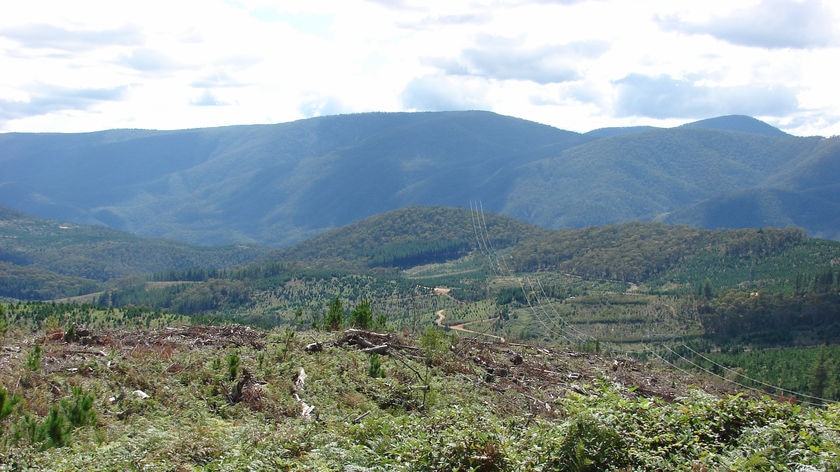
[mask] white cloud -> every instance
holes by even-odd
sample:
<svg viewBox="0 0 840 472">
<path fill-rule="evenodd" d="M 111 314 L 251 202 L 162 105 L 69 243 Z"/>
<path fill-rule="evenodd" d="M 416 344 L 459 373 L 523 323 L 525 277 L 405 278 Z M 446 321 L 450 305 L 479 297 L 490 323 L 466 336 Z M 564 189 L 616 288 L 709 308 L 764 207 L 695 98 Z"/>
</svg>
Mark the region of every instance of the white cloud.
<svg viewBox="0 0 840 472">
<path fill-rule="evenodd" d="M 429 75 L 414 79 L 406 87 L 402 95 L 402 101 L 407 109 L 418 111 L 436 111 L 469 110 L 480 108 L 487 102 L 488 84 L 482 78 L 455 78 L 443 75 Z"/>
<path fill-rule="evenodd" d="M 224 101 L 219 100 L 213 92 L 209 90 L 204 90 L 200 96 L 190 101 L 191 104 L 195 106 L 208 107 L 212 106 L 213 107 L 227 105 Z"/>
<path fill-rule="evenodd" d="M 524 46 L 522 40 L 487 36 L 479 36 L 474 46 L 462 50 L 459 57 L 455 59 L 429 59 L 427 63 L 439 68 L 449 75 L 469 75 L 501 80 L 527 80 L 542 84 L 573 81 L 580 78 L 579 64 L 588 59 L 598 58 L 609 46 L 603 42 L 579 42 L 567 44 L 546 44 L 535 47 Z"/>
<path fill-rule="evenodd" d="M 486 109 L 577 131 L 612 126 L 647 124 L 666 126 L 726 113 L 750 113 L 796 134 L 840 134 L 840 95 L 835 92 L 840 76 L 834 66 L 840 45 L 834 28 L 839 7 L 829 2 L 785 0 L 711 0 L 706 2 L 640 1 L 456 0 L 430 5 L 419 0 L 286 2 L 278 0 L 150 0 L 140 3 L 87 0 L 72 2 L 35 0 L 23 3 L 0 17 L 0 131 L 82 131 L 121 127 L 179 128 L 293 120 L 316 115 L 370 111 Z"/>
<path fill-rule="evenodd" d="M 836 32 L 837 19 L 834 13 L 824 2 L 809 0 L 802 1 L 784 0 L 762 0 L 760 3 L 737 9 L 726 15 L 715 16 L 705 21 L 685 21 L 677 17 L 667 17 L 662 20 L 663 26 L 691 34 L 708 34 L 734 44 L 765 48 L 808 48 L 838 45 L 838 36 Z"/>
<path fill-rule="evenodd" d="M 614 110 L 618 116 L 640 116 L 663 119 L 668 118 L 694 118 L 700 116 L 716 116 L 734 114 L 740 114 L 756 116 L 786 116 L 796 111 L 797 101 L 794 91 L 782 85 L 765 86 L 761 85 L 718 87 L 701 85 L 687 79 L 675 79 L 667 76 L 651 77 L 633 74 L 617 81 L 617 98 Z"/>
<path fill-rule="evenodd" d="M 126 87 L 119 87 L 108 89 L 73 89 L 49 85 L 37 84 L 32 90 L 31 96 L 26 100 L 0 100 L 0 120 L 10 120 L 33 115 L 43 115 L 70 110 L 89 110 L 101 103 L 119 101 L 126 93 Z"/>
<path fill-rule="evenodd" d="M 107 29 L 69 29 L 53 24 L 23 24 L 5 28 L 2 32 L 2 36 L 9 40 L 16 42 L 21 51 L 36 49 L 50 49 L 71 52 L 80 52 L 100 48 L 103 44 L 132 46 L 143 43 L 143 36 L 141 30 L 135 25 L 129 25 L 121 28 Z"/>
</svg>

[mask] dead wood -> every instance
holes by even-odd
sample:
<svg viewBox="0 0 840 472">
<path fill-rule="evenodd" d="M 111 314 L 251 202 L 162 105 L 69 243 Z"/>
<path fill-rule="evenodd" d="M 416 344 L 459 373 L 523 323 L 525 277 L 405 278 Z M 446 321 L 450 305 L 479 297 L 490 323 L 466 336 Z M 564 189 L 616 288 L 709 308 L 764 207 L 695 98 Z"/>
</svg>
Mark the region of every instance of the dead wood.
<svg viewBox="0 0 840 472">
<path fill-rule="evenodd" d="M 388 350 L 390 345 L 384 344 L 383 345 L 373 346 L 362 349 L 362 352 L 370 353 L 374 353 L 382 355 L 386 355 L 389 354 Z"/>
<path fill-rule="evenodd" d="M 358 346 L 363 352 L 370 353 L 375 353 L 383 355 L 393 355 L 395 351 L 403 351 L 416 352 L 421 349 L 412 346 L 408 346 L 400 343 L 396 336 L 390 333 L 386 334 L 353 328 L 345 330 L 339 338 L 333 342 L 335 346 Z"/>
</svg>

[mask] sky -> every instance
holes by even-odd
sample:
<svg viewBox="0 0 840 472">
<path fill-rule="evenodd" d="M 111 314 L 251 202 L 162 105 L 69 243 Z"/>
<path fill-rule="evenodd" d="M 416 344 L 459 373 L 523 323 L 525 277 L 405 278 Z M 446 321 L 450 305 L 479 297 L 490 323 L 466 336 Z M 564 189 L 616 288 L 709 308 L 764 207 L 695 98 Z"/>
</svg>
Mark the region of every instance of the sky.
<svg viewBox="0 0 840 472">
<path fill-rule="evenodd" d="M 840 5 L 840 1 L 750 0 L 451 0 L 436 2 L 416 0 L 270 0 L 0 1 L 0 132 L 84 132 L 118 128 L 179 129 L 241 124 L 286 122 L 317 116 L 365 112 L 487 110 L 582 133 L 601 127 L 647 125 L 668 127 L 728 114 L 751 115 L 796 136 L 840 136 Z"/>
</svg>

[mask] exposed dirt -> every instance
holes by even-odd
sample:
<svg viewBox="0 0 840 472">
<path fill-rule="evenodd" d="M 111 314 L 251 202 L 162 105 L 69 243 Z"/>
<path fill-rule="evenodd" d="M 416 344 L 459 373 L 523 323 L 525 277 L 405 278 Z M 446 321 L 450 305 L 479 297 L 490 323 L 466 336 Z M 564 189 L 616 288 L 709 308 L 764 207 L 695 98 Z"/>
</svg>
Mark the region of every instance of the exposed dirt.
<svg viewBox="0 0 840 472">
<path fill-rule="evenodd" d="M 734 389 L 720 382 L 668 368 L 656 362 L 644 363 L 628 358 L 613 358 L 597 354 L 545 348 L 523 344 L 462 338 L 449 348 L 449 355 L 443 356 L 438 368 L 446 375 L 454 375 L 511 396 L 511 401 L 527 400 L 532 411 L 550 415 L 553 401 L 571 392 L 599 395 L 598 383 L 604 381 L 621 386 L 626 395 L 654 396 L 669 400 L 682 395 L 692 386 L 714 393 L 735 393 Z M 190 350 L 198 346 L 240 347 L 248 346 L 261 351 L 267 343 L 268 331 L 239 325 L 173 327 L 140 331 L 106 330 L 91 332 L 79 326 L 77 340 L 71 343 L 65 341 L 60 331 L 39 337 L 13 340 L 9 339 L 0 351 L 0 370 L 6 370 L 25 359 L 37 340 L 43 348 L 44 369 L 49 372 L 78 370 L 80 358 L 103 363 L 108 359 L 131 357 L 137 351 L 166 356 L 175 351 Z M 397 355 L 413 362 L 423 362 L 423 350 L 415 345 L 416 340 L 407 334 L 383 334 L 360 330 L 349 330 L 330 334 L 331 340 L 324 340 L 324 333 L 317 334 L 322 342 L 345 349 L 356 349 L 387 355 Z M 248 377 L 237 392 L 244 398 L 250 387 L 259 388 L 259 384 Z M 301 344 L 298 348 L 302 355 L 307 348 Z"/>
<path fill-rule="evenodd" d="M 487 333 L 476 331 L 466 327 L 470 325 L 481 322 L 492 322 L 498 319 L 496 317 L 483 320 L 478 320 L 451 325 L 445 325 L 445 310 L 438 310 L 436 313 L 436 325 L 441 328 L 446 328 L 468 334 L 478 335 L 494 339 L 502 343 L 506 342 L 505 338 L 503 337 Z"/>
<path fill-rule="evenodd" d="M 488 342 L 473 340 L 463 340 L 457 349 L 461 354 L 486 373 L 484 381 L 494 384 L 498 389 L 514 391 L 533 399 L 536 405 L 550 410 L 551 401 L 564 396 L 570 391 L 586 394 L 598 394 L 597 382 L 604 381 L 623 386 L 627 395 L 653 396 L 669 400 L 687 393 L 689 387 L 696 387 L 717 394 L 736 392 L 724 384 L 667 368 L 655 363 L 644 363 L 628 358 L 613 358 L 593 353 L 582 353 L 569 350 L 557 350 L 521 344 Z"/>
<path fill-rule="evenodd" d="M 503 343 L 507 341 L 503 337 L 487 333 L 476 331 L 466 327 L 474 323 L 495 321 L 498 318 L 491 318 L 483 320 L 478 320 L 450 325 L 445 325 L 445 310 L 439 310 L 435 313 L 436 317 L 436 325 L 441 328 L 446 329 L 446 328 L 468 334 L 478 335 L 494 339 Z M 464 303 L 451 296 L 451 289 L 444 287 L 434 287 L 434 294 L 445 296 L 459 303 Z"/>
<path fill-rule="evenodd" d="M 690 388 L 699 388 L 714 394 L 734 394 L 736 390 L 725 383 L 669 368 L 656 362 L 644 363 L 628 358 L 614 358 L 597 354 L 545 348 L 525 344 L 482 341 L 471 338 L 461 338 L 450 349 L 452 356 L 440 366 L 445 372 L 481 383 L 499 392 L 508 392 L 531 402 L 531 410 L 550 415 L 553 401 L 571 392 L 599 395 L 599 381 L 619 385 L 626 395 L 652 397 L 670 400 L 686 394 Z M 405 341 L 386 335 L 356 330 L 350 330 L 336 335 L 335 345 L 355 346 L 362 350 L 386 354 L 410 350 Z"/>
<path fill-rule="evenodd" d="M 166 356 L 177 350 L 186 350 L 199 346 L 211 346 L 230 347 L 251 346 L 258 350 L 263 348 L 267 332 L 240 325 L 207 326 L 192 325 L 180 327 L 171 327 L 148 330 L 132 330 L 110 329 L 92 331 L 82 327 L 76 327 L 76 339 L 71 342 L 65 339 L 65 332 L 61 330 L 50 331 L 39 336 L 20 339 L 7 339 L 0 352 L 0 375 L 6 374 L 12 363 L 17 363 L 26 358 L 37 342 L 41 347 L 44 371 L 49 372 L 65 371 L 72 373 L 76 370 L 80 359 L 128 357 L 137 352 L 157 353 Z"/>
</svg>

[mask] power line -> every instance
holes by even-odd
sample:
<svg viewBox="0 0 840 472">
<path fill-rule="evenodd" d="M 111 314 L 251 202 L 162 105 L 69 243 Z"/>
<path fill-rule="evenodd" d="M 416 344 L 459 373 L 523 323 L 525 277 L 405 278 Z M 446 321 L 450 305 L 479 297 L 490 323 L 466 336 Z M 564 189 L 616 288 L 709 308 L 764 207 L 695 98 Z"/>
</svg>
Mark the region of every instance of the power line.
<svg viewBox="0 0 840 472">
<path fill-rule="evenodd" d="M 832 402 L 832 400 L 807 394 L 788 389 L 759 380 L 750 377 L 740 372 L 718 363 L 696 351 L 684 343 L 680 345 L 685 348 L 697 356 L 710 363 L 724 370 L 756 384 L 782 392 L 791 394 L 800 397 L 808 398 L 820 402 Z"/>
<path fill-rule="evenodd" d="M 570 341 L 570 333 L 572 338 L 581 339 L 579 335 L 567 332 L 560 327 L 552 328 L 551 318 L 538 294 L 534 285 L 528 277 L 514 277 L 514 271 L 510 269 L 495 249 L 490 238 L 481 202 L 470 202 L 471 214 L 474 230 L 479 248 L 483 251 L 490 262 L 491 268 L 496 276 L 507 276 L 517 280 L 524 298 L 535 318 L 543 327 L 548 335 L 553 335 Z M 559 313 L 555 312 L 555 319 L 560 319 Z M 536 308 L 532 302 L 532 297 L 537 304 Z"/>
<path fill-rule="evenodd" d="M 483 208 L 480 202 L 470 202 L 471 215 L 474 231 L 479 248 L 487 258 L 493 272 L 497 277 L 506 276 L 512 276 L 512 273 L 492 246 L 486 224 L 486 220 L 483 215 Z M 521 278 L 516 278 L 525 297 L 525 299 L 532 311 L 534 310 L 524 286 Z M 536 316 L 538 320 L 549 333 L 551 333 L 550 327 L 546 325 L 542 319 Z"/>
<path fill-rule="evenodd" d="M 701 365 L 689 359 L 664 344 L 662 346 L 670 352 L 695 368 L 707 374 L 739 388 L 743 390 L 755 392 L 764 395 L 769 394 L 766 391 L 753 387 L 744 384 L 735 380 L 729 379 L 724 376 L 712 371 Z M 809 406 L 821 406 L 826 402 L 831 403 L 831 400 L 824 399 L 791 391 L 777 386 L 770 385 L 771 387 L 808 398 L 818 400 L 817 402 L 805 401 L 799 401 L 797 396 L 797 402 Z M 672 366 L 677 367 L 675 364 L 659 356 L 658 357 Z"/>
<path fill-rule="evenodd" d="M 554 313 L 554 319 L 556 319 L 558 323 L 562 323 L 562 325 L 576 337 L 578 341 L 582 340 L 587 341 L 592 339 L 592 336 L 586 333 L 584 333 L 576 329 L 571 325 L 564 322 L 562 316 L 556 308 L 550 302 L 546 304 L 551 308 Z M 543 287 L 542 284 L 538 278 L 536 278 L 537 285 L 544 298 L 549 298 Z"/>
<path fill-rule="evenodd" d="M 489 260 L 494 275 L 511 277 L 517 280 L 526 302 L 530 310 L 549 335 L 559 336 L 568 341 L 572 339 L 586 341 L 593 337 L 582 332 L 563 322 L 562 316 L 551 302 L 543 302 L 548 296 L 538 277 L 534 283 L 530 277 L 516 277 L 513 272 L 505 263 L 493 246 L 490 239 L 481 203 L 471 201 L 470 205 L 473 227 L 479 249 Z M 832 400 L 802 393 L 755 379 L 715 362 L 699 353 L 684 343 L 680 344 L 688 350 L 713 365 L 755 384 L 811 401 L 800 401 L 804 404 L 815 406 L 825 403 L 831 403 Z M 709 375 L 745 390 L 767 394 L 767 392 L 727 378 L 710 370 L 678 353 L 664 343 L 660 345 L 689 364 Z M 682 372 L 688 374 L 685 370 L 651 350 L 655 356 Z M 675 338 L 672 337 L 671 343 L 676 345 Z M 555 316 L 549 313 L 546 304 Z M 493 327 L 491 323 L 486 331 Z M 532 297 L 536 305 L 532 303 Z M 553 319 L 554 323 L 549 322 Z"/>
</svg>

